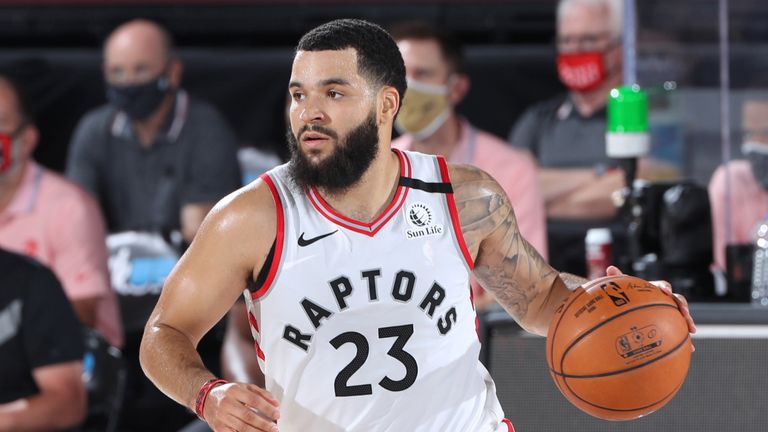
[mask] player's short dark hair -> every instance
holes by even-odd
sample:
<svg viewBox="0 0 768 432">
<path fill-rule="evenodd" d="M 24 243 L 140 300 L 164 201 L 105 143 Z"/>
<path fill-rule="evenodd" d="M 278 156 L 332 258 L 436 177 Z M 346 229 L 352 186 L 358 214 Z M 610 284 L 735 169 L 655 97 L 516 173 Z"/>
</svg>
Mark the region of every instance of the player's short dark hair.
<svg viewBox="0 0 768 432">
<path fill-rule="evenodd" d="M 305 34 L 298 43 L 296 51 L 305 51 L 342 50 L 349 48 L 355 49 L 357 54 L 357 66 L 359 72 L 377 86 L 391 86 L 397 90 L 402 101 L 406 88 L 406 75 L 404 63 L 398 47 L 390 35 L 384 29 L 377 25 L 360 19 L 338 19 L 317 27 Z"/>
<path fill-rule="evenodd" d="M 393 25 L 390 29 L 390 33 L 395 41 L 400 41 L 405 39 L 428 40 L 434 40 L 438 43 L 443 58 L 448 65 L 451 72 L 458 73 L 464 73 L 465 60 L 463 46 L 460 40 L 451 34 L 443 30 L 437 28 L 428 23 L 421 21 L 405 21 Z"/>
</svg>

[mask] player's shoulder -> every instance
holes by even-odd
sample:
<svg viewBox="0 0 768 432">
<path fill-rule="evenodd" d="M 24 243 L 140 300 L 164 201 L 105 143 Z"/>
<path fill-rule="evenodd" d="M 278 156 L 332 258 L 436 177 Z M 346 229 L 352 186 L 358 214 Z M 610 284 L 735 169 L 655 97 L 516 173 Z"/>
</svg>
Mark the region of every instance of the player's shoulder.
<svg viewBox="0 0 768 432">
<path fill-rule="evenodd" d="M 494 178 L 482 169 L 469 165 L 459 165 L 449 164 L 448 169 L 459 219 L 465 240 L 469 246 L 470 250 L 474 250 L 486 238 L 507 218 L 512 214 L 512 207 L 504 190 Z"/>
<path fill-rule="evenodd" d="M 482 169 L 472 165 L 462 164 L 454 164 L 448 163 L 448 169 L 449 175 L 455 194 L 461 191 L 476 192 L 484 190 L 491 193 L 505 193 L 495 178 Z"/>
<path fill-rule="evenodd" d="M 488 203 L 489 209 L 501 206 L 507 206 L 509 200 L 505 192 L 496 179 L 485 171 L 477 167 L 471 165 L 457 164 L 448 164 L 448 169 L 455 200 L 458 203 L 478 202 L 482 201 Z"/>
<path fill-rule="evenodd" d="M 245 240 L 252 236 L 263 237 L 274 236 L 276 216 L 276 208 L 273 196 L 267 183 L 262 177 L 232 192 L 217 202 L 207 216 L 202 228 L 208 231 L 212 230 L 224 235 L 239 237 Z"/>
</svg>

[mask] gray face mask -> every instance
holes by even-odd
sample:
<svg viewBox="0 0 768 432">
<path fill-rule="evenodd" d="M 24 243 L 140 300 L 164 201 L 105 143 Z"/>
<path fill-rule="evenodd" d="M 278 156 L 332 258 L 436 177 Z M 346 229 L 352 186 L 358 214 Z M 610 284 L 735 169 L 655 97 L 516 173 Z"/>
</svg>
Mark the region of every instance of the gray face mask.
<svg viewBox="0 0 768 432">
<path fill-rule="evenodd" d="M 750 163 L 753 174 L 755 178 L 762 186 L 766 190 L 768 190 L 768 144 L 753 142 L 747 142 L 742 145 L 742 151 L 747 159 Z"/>
</svg>

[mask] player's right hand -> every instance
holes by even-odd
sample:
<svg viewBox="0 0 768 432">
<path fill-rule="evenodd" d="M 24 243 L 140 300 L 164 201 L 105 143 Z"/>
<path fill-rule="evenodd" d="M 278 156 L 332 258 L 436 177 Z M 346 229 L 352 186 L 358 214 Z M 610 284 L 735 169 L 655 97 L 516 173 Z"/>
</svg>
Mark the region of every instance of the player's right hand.
<svg viewBox="0 0 768 432">
<path fill-rule="evenodd" d="M 279 403 L 269 392 L 253 384 L 229 383 L 212 388 L 206 399 L 203 416 L 213 431 L 218 432 L 278 432 L 277 421 L 279 417 Z"/>
</svg>

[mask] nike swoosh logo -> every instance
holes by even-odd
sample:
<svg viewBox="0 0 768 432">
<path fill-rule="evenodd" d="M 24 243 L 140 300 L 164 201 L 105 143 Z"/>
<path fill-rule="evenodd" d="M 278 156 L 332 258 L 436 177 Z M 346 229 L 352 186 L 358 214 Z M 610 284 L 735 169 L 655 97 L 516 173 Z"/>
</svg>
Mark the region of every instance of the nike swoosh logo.
<svg viewBox="0 0 768 432">
<path fill-rule="evenodd" d="M 308 246 L 324 238 L 336 233 L 339 230 L 335 230 L 335 231 L 320 235 L 312 238 L 306 239 L 304 237 L 304 233 L 301 234 L 298 240 L 298 244 L 301 248 L 302 247 Z"/>
</svg>

